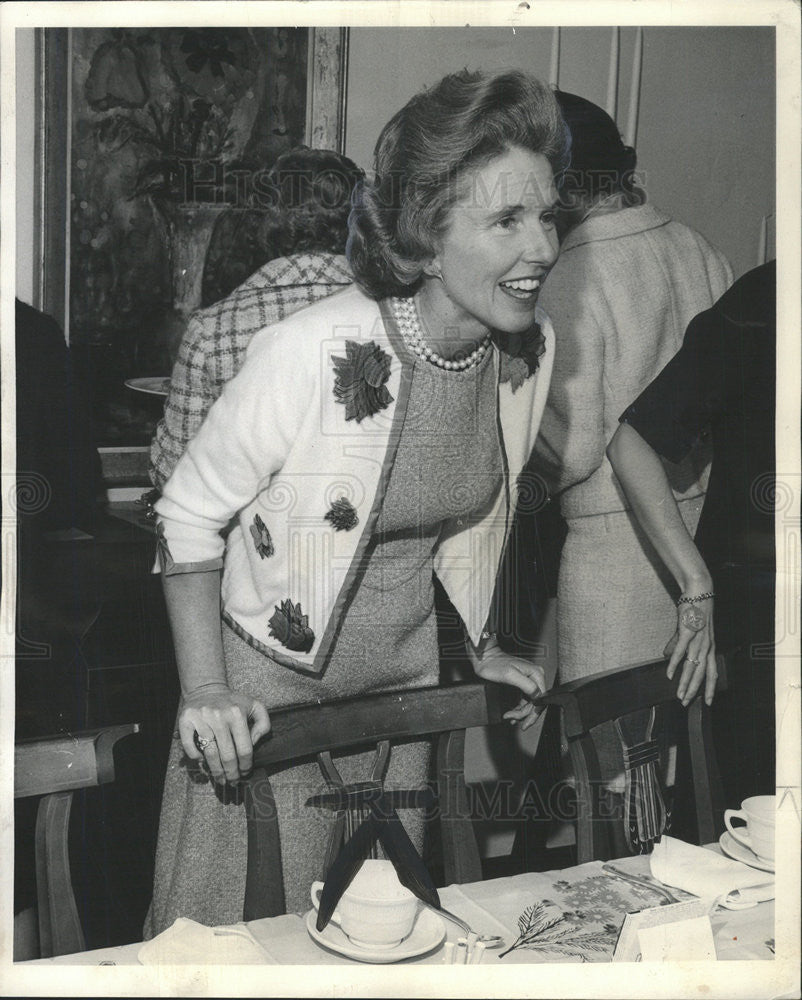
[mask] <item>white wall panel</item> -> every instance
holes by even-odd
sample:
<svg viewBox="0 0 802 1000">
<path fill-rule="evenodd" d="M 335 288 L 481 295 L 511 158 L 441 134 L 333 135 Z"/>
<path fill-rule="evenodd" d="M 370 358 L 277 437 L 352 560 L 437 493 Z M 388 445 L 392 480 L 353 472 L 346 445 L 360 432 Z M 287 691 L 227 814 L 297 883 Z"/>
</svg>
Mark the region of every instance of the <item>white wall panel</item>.
<svg viewBox="0 0 802 1000">
<path fill-rule="evenodd" d="M 642 76 L 639 92 L 637 148 L 647 194 L 654 204 L 701 231 L 728 255 L 737 277 L 757 262 L 762 217 L 774 213 L 774 58 L 773 29 L 765 27 L 647 27 L 643 29 Z M 552 70 L 552 27 L 512 28 L 353 28 L 351 34 L 346 135 L 346 152 L 362 165 L 371 168 L 373 147 L 383 124 L 410 96 L 446 73 L 465 67 L 492 71 L 521 67 L 547 80 Z M 608 101 L 611 42 L 610 27 L 567 27 L 560 31 L 559 80 L 561 88 L 581 95 L 605 107 Z M 627 131 L 637 28 L 620 29 L 617 118 L 622 134 Z M 774 253 L 770 227 L 768 257 Z"/>
</svg>

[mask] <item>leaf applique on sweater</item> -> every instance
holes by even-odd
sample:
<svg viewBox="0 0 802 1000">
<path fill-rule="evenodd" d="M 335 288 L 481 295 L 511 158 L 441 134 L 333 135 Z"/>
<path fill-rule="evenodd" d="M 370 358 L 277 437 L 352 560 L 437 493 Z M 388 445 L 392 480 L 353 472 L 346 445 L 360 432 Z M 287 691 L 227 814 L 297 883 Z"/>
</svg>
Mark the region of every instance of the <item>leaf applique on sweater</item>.
<svg viewBox="0 0 802 1000">
<path fill-rule="evenodd" d="M 275 605 L 275 610 L 269 621 L 269 634 L 290 650 L 309 653 L 315 641 L 315 634 L 308 624 L 308 616 L 303 614 L 300 603 L 295 604 L 288 598 L 281 602 L 280 607 Z"/>
<path fill-rule="evenodd" d="M 351 530 L 359 523 L 359 519 L 356 510 L 350 502 L 344 497 L 342 497 L 332 503 L 330 510 L 325 515 L 325 519 L 330 522 L 337 531 L 344 530 Z"/>
<path fill-rule="evenodd" d="M 259 554 L 261 559 L 267 558 L 273 555 L 275 550 L 270 533 L 259 514 L 256 514 L 253 523 L 249 528 L 256 550 Z"/>
<path fill-rule="evenodd" d="M 539 367 L 539 360 L 545 352 L 545 338 L 539 325 L 535 324 L 525 335 L 515 334 L 509 334 L 506 339 L 506 344 L 501 350 L 501 368 L 499 382 L 510 382 L 513 393 L 530 377 L 536 373 Z"/>
<path fill-rule="evenodd" d="M 358 422 L 388 406 L 394 400 L 385 385 L 390 376 L 391 360 L 390 355 L 372 341 L 361 344 L 350 340 L 345 343 L 346 357 L 336 356 L 332 358 L 336 373 L 334 392 L 336 401 L 346 406 L 346 420 L 354 419 Z"/>
</svg>

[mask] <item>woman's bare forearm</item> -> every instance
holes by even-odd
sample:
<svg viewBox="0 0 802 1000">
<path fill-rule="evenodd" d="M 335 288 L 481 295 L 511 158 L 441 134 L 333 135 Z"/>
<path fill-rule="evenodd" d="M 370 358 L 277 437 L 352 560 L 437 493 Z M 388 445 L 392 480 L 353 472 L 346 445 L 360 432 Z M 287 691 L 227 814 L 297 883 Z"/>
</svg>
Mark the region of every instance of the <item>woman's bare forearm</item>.
<svg viewBox="0 0 802 1000">
<path fill-rule="evenodd" d="M 712 584 L 709 571 L 683 521 L 661 460 L 648 443 L 629 424 L 620 424 L 607 449 L 608 458 L 638 521 L 656 550 L 684 593 L 710 591 Z"/>
<path fill-rule="evenodd" d="M 676 633 L 665 648 L 665 655 L 669 657 L 667 676 L 671 679 L 681 664 L 682 670 L 676 694 L 684 706 L 689 705 L 703 684 L 706 703 L 712 704 L 717 678 L 713 617 L 712 578 L 683 521 L 660 458 L 635 429 L 624 423 L 619 426 L 607 449 L 607 455 L 640 525 L 682 590 L 686 603 L 678 604 Z"/>
</svg>

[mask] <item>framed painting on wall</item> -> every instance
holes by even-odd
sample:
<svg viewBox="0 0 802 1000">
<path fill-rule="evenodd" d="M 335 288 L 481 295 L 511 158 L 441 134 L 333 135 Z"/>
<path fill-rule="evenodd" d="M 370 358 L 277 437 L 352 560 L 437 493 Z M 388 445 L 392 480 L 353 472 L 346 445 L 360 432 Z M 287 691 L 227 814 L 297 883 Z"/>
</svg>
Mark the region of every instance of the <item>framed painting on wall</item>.
<svg viewBox="0 0 802 1000">
<path fill-rule="evenodd" d="M 62 324 L 78 367 L 89 386 L 99 448 L 110 483 L 142 479 L 146 451 L 161 411 L 171 368 L 189 313 L 226 295 L 274 255 L 264 237 L 259 199 L 269 169 L 279 154 L 299 144 L 343 150 L 348 29 L 272 27 L 37 29 L 37 149 L 38 303 Z"/>
</svg>

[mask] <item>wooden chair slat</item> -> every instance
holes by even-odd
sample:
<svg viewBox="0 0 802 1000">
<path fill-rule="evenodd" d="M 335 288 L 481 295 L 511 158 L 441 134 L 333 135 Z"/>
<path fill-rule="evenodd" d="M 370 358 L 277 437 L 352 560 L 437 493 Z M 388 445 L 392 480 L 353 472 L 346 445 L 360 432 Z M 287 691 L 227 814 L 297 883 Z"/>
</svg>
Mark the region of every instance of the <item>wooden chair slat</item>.
<svg viewBox="0 0 802 1000">
<path fill-rule="evenodd" d="M 438 741 L 437 756 L 438 794 L 440 806 L 440 823 L 443 848 L 444 882 L 448 884 L 480 881 L 482 877 L 481 861 L 471 819 L 464 772 L 465 729 L 442 733 Z"/>
<path fill-rule="evenodd" d="M 569 739 L 600 724 L 651 706 L 676 700 L 681 671 L 677 670 L 670 681 L 666 676 L 667 660 L 661 659 L 638 665 L 625 667 L 602 672 L 561 685 L 537 699 L 539 704 L 560 706 L 563 710 L 565 734 Z M 719 690 L 723 689 L 723 682 L 719 678 Z"/>
<path fill-rule="evenodd" d="M 15 746 L 14 797 L 20 798 L 104 784 L 114 780 L 113 746 L 122 737 L 139 731 L 139 724 L 126 724 L 107 728 L 21 740 Z"/>
<path fill-rule="evenodd" d="M 86 946 L 72 887 L 68 847 L 69 821 L 73 795 L 72 791 L 61 791 L 44 798 L 37 813 L 35 840 L 40 953 L 43 958 L 83 951 Z"/>
<path fill-rule="evenodd" d="M 500 721 L 503 711 L 501 694 L 495 685 L 466 684 L 447 687 L 405 690 L 340 700 L 317 705 L 292 706 L 271 711 L 271 733 L 254 748 L 254 766 L 262 766 L 311 756 L 326 750 L 335 751 L 388 739 L 394 740 L 435 734 L 457 728 L 468 728 L 494 724 Z"/>
<path fill-rule="evenodd" d="M 262 767 L 253 772 L 245 787 L 245 804 L 248 827 L 248 849 L 247 872 L 243 919 L 247 921 L 262 917 L 279 915 L 285 912 L 286 906 L 284 890 L 278 819 L 275 800 L 267 771 Z"/>
</svg>

